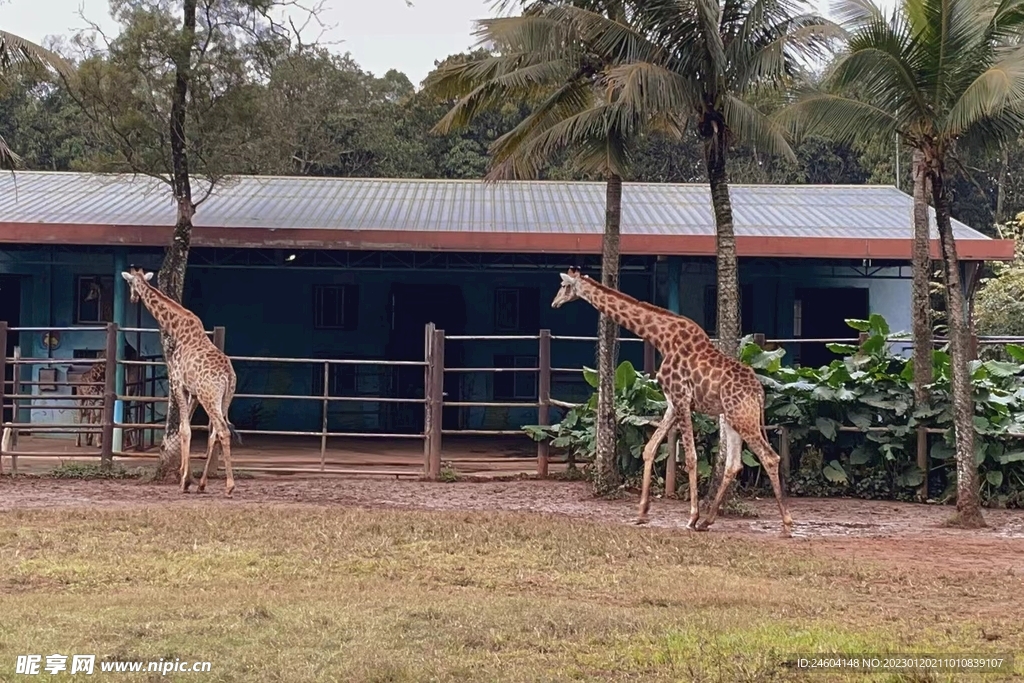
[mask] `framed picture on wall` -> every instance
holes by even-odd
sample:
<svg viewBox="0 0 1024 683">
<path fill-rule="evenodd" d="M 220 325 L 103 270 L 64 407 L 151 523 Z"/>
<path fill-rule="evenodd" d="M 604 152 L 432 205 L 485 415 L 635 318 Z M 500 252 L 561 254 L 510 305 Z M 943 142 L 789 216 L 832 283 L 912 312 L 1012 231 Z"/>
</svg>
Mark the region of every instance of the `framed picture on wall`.
<svg viewBox="0 0 1024 683">
<path fill-rule="evenodd" d="M 77 276 L 75 282 L 76 289 L 74 317 L 74 324 L 104 324 L 113 321 L 113 291 L 114 281 L 113 276 Z"/>
</svg>

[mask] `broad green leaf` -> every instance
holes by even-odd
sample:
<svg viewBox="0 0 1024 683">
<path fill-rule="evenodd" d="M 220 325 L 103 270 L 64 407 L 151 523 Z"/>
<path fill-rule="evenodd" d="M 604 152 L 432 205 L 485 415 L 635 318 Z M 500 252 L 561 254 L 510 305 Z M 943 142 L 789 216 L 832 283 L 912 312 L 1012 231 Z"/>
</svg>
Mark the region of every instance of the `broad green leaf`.
<svg viewBox="0 0 1024 683">
<path fill-rule="evenodd" d="M 890 333 L 890 328 L 884 317 L 876 313 L 874 313 L 869 315 L 869 329 L 873 336 L 877 335 L 883 338 L 887 337 Z"/>
<path fill-rule="evenodd" d="M 985 461 L 987 454 L 987 443 L 980 439 L 976 439 L 974 444 L 975 462 L 976 465 L 980 465 Z"/>
<path fill-rule="evenodd" d="M 943 441 L 935 441 L 930 450 L 930 457 L 939 460 L 947 460 L 953 458 L 955 455 L 955 449 L 949 446 Z"/>
<path fill-rule="evenodd" d="M 583 371 L 583 376 L 588 385 L 596 389 L 599 385 L 599 375 L 595 370 L 584 366 Z"/>
<path fill-rule="evenodd" d="M 867 354 L 877 354 L 884 349 L 886 341 L 884 336 L 878 335 L 873 335 L 866 340 L 862 346 L 863 352 Z"/>
<path fill-rule="evenodd" d="M 833 353 L 840 355 L 848 355 L 856 353 L 858 351 L 858 347 L 854 345 L 838 343 L 827 343 L 826 348 Z"/>
<path fill-rule="evenodd" d="M 859 444 L 850 454 L 850 465 L 864 465 L 870 463 L 874 456 L 871 448 L 866 444 Z"/>
<path fill-rule="evenodd" d="M 984 366 L 992 376 L 1005 378 L 1013 376 L 1020 373 L 1024 368 L 1020 364 L 990 360 L 984 362 Z"/>
<path fill-rule="evenodd" d="M 856 410 L 850 410 L 847 416 L 851 423 L 860 429 L 866 429 L 872 426 L 874 422 L 874 417 L 866 411 Z"/>
<path fill-rule="evenodd" d="M 843 483 L 849 480 L 848 479 L 847 475 L 841 464 L 836 460 L 832 460 L 823 470 L 824 477 L 834 483 Z"/>
<path fill-rule="evenodd" d="M 818 417 L 815 422 L 815 426 L 823 436 L 831 441 L 835 441 L 838 431 L 839 423 L 829 418 L 823 417 Z"/>
<path fill-rule="evenodd" d="M 998 461 L 1002 464 L 1008 464 L 1014 462 L 1020 462 L 1024 461 L 1024 451 L 1013 451 L 1015 452 L 1005 453 L 999 456 L 998 457 Z"/>
<path fill-rule="evenodd" d="M 871 324 L 868 320 L 852 319 L 845 319 L 845 323 L 850 327 L 858 331 L 863 332 L 868 332 L 871 328 Z"/>
<path fill-rule="evenodd" d="M 993 470 L 986 473 L 986 479 L 988 483 L 995 487 L 998 487 L 1002 485 L 1004 478 L 1003 472 L 998 470 Z"/>
<path fill-rule="evenodd" d="M 628 361 L 623 361 L 616 370 L 615 377 L 615 388 L 617 392 L 632 388 L 637 380 L 637 373 L 633 365 Z"/>
<path fill-rule="evenodd" d="M 1005 348 L 1006 352 L 1015 360 L 1024 364 L 1024 346 L 1013 344 L 1007 344 Z"/>
<path fill-rule="evenodd" d="M 898 483 L 905 487 L 916 487 L 921 485 L 924 481 L 925 476 L 921 469 L 915 464 L 913 464 L 904 469 L 898 478 Z"/>
<path fill-rule="evenodd" d="M 753 454 L 748 451 L 744 449 L 742 453 L 742 460 L 745 465 L 752 468 L 756 468 L 760 466 L 759 462 Z"/>
</svg>

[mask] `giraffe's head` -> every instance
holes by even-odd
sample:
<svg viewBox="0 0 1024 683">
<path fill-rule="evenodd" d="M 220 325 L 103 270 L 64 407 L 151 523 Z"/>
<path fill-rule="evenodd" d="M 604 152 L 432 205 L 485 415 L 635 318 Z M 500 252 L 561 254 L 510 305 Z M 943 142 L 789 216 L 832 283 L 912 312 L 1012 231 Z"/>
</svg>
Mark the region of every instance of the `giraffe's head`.
<svg viewBox="0 0 1024 683">
<path fill-rule="evenodd" d="M 143 289 L 149 286 L 148 283 L 153 277 L 153 272 L 144 273 L 143 269 L 132 266 L 128 272 L 122 272 L 121 275 L 128 283 L 131 294 L 130 299 L 133 304 L 137 303 L 140 298 L 140 294 Z"/>
<path fill-rule="evenodd" d="M 552 308 L 558 308 L 567 303 L 580 298 L 580 291 L 579 291 L 583 276 L 576 268 L 570 268 L 567 273 L 560 273 L 562 284 L 551 304 Z"/>
</svg>

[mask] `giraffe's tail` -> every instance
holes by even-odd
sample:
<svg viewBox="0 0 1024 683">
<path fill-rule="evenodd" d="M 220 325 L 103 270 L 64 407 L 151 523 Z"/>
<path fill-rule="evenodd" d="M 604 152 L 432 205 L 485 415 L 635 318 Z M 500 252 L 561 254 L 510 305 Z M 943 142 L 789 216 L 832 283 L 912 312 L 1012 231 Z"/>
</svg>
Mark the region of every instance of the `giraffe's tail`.
<svg viewBox="0 0 1024 683">
<path fill-rule="evenodd" d="M 232 438 L 237 439 L 238 445 L 243 445 L 243 441 L 241 435 L 237 431 L 234 426 L 230 421 L 225 420 L 227 424 L 228 429 Z"/>
</svg>

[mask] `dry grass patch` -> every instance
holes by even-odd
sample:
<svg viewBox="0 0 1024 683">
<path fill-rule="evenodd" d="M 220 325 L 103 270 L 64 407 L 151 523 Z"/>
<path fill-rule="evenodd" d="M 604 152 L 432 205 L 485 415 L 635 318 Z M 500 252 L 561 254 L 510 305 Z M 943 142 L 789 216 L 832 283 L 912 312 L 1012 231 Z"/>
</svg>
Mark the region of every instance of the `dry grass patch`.
<svg viewBox="0 0 1024 683">
<path fill-rule="evenodd" d="M 17 653 L 94 653 L 105 659 L 211 660 L 214 670 L 205 674 L 116 674 L 117 680 L 292 681 L 330 680 L 403 683 L 417 681 L 730 681 L 825 680 L 788 669 L 783 660 L 796 652 L 859 651 L 1020 652 L 1024 639 L 1011 585 L 976 585 L 970 601 L 988 612 L 960 614 L 937 598 L 963 579 L 932 578 L 920 595 L 907 588 L 903 575 L 879 567 L 818 557 L 804 543 L 761 542 L 523 514 L 359 510 L 297 505 L 217 507 L 187 506 L 116 510 L 21 511 L 3 514 L 0 542 L 0 680 L 11 680 Z M 1001 630 L 999 640 L 987 641 L 980 633 L 995 622 Z M 920 680 L 957 680 L 954 675 Z"/>
</svg>

